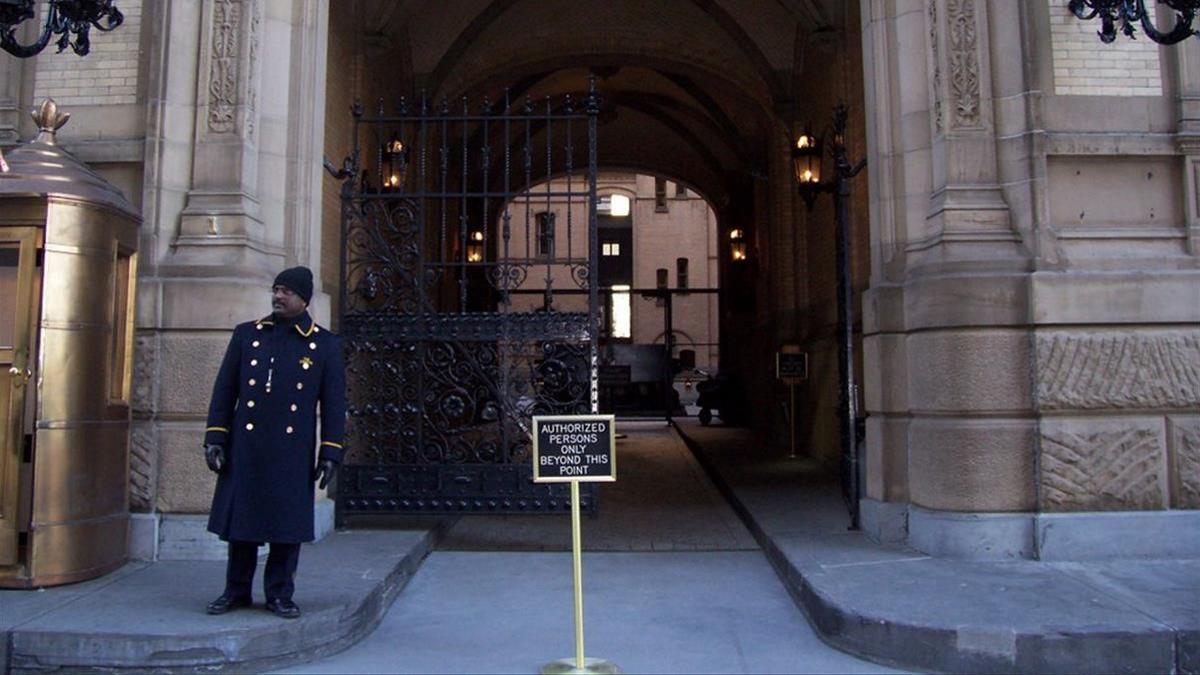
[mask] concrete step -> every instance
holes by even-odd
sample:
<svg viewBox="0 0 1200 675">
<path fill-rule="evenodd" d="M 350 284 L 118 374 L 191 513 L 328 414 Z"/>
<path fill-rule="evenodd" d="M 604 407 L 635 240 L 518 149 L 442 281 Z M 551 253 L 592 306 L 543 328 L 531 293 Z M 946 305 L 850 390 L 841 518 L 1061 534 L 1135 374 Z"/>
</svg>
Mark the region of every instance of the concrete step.
<svg viewBox="0 0 1200 675">
<path fill-rule="evenodd" d="M 858 531 L 847 531 L 848 518 L 837 484 L 815 462 L 792 458 L 756 441 L 748 431 L 683 423 L 681 433 L 750 528 L 779 575 L 822 638 L 835 647 L 881 663 L 909 669 L 948 672 L 1013 672 L 1200 673 L 1200 559 L 1136 559 L 1061 563 L 1024 560 L 989 562 L 934 558 L 904 546 L 879 545 Z"/>
<path fill-rule="evenodd" d="M 134 564 L 96 581 L 45 590 L 0 592 L 1 665 L 15 673 L 63 670 L 74 672 L 149 671 L 158 673 L 243 672 L 280 668 L 342 651 L 372 631 L 433 547 L 444 527 L 412 531 L 340 531 L 302 549 L 294 598 L 304 613 L 296 620 L 283 620 L 264 610 L 261 591 L 256 587 L 255 606 L 219 616 L 207 616 L 204 606 L 224 588 L 224 562 L 170 561 Z"/>
</svg>

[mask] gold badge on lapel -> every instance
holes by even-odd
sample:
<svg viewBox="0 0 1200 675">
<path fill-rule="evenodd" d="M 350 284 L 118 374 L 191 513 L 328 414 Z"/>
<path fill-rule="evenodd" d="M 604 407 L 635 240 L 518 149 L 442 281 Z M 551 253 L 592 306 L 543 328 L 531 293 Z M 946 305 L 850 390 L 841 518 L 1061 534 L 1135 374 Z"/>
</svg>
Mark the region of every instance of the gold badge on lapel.
<svg viewBox="0 0 1200 675">
<path fill-rule="evenodd" d="M 311 366 L 313 362 L 311 358 L 306 356 L 299 359 L 300 364 L 303 369 L 308 370 Z"/>
</svg>

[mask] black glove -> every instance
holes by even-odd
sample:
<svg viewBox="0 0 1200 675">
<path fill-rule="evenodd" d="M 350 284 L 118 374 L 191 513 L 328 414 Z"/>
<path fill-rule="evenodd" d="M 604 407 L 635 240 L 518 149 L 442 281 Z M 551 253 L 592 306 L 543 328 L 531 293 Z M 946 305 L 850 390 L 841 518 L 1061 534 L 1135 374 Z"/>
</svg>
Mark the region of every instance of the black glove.
<svg viewBox="0 0 1200 675">
<path fill-rule="evenodd" d="M 225 465 L 226 456 L 224 447 L 217 444 L 211 444 L 205 446 L 204 450 L 206 462 L 210 470 L 216 473 L 220 473 Z"/>
<path fill-rule="evenodd" d="M 329 481 L 337 471 L 338 464 L 332 460 L 328 459 L 323 459 L 318 462 L 315 475 L 313 480 L 318 482 L 318 488 L 325 489 Z"/>
</svg>

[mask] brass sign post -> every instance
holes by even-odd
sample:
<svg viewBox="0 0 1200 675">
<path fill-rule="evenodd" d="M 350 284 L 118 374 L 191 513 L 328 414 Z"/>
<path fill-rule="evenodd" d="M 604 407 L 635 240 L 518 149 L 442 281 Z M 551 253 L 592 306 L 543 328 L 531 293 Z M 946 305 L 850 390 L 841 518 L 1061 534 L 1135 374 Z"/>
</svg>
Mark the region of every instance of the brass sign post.
<svg viewBox="0 0 1200 675">
<path fill-rule="evenodd" d="M 575 639 L 575 659 L 559 659 L 543 666 L 541 674 L 609 674 L 622 672 L 611 661 L 585 657 L 583 630 L 581 528 L 579 482 L 612 482 L 616 481 L 615 415 L 570 415 L 566 416 L 533 416 L 533 471 L 535 483 L 569 482 L 571 500 Z"/>
<path fill-rule="evenodd" d="M 789 458 L 796 459 L 796 386 L 806 380 L 808 376 L 808 364 L 807 353 L 800 350 L 798 345 L 784 345 L 776 355 L 776 377 L 789 386 L 790 394 L 790 402 L 789 413 L 790 451 Z"/>
</svg>

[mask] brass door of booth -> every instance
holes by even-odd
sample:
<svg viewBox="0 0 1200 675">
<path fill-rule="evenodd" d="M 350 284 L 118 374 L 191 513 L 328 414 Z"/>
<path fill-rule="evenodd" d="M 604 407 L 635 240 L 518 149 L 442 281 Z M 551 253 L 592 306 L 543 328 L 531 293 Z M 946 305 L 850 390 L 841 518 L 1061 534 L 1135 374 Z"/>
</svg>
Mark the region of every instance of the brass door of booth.
<svg viewBox="0 0 1200 675">
<path fill-rule="evenodd" d="M 35 296 L 34 289 L 39 230 L 35 228 L 0 228 L 0 567 L 18 564 L 22 518 L 28 515 L 21 507 L 23 498 L 21 466 L 26 442 L 26 394 L 33 371 L 30 323 L 34 314 Z"/>
</svg>

